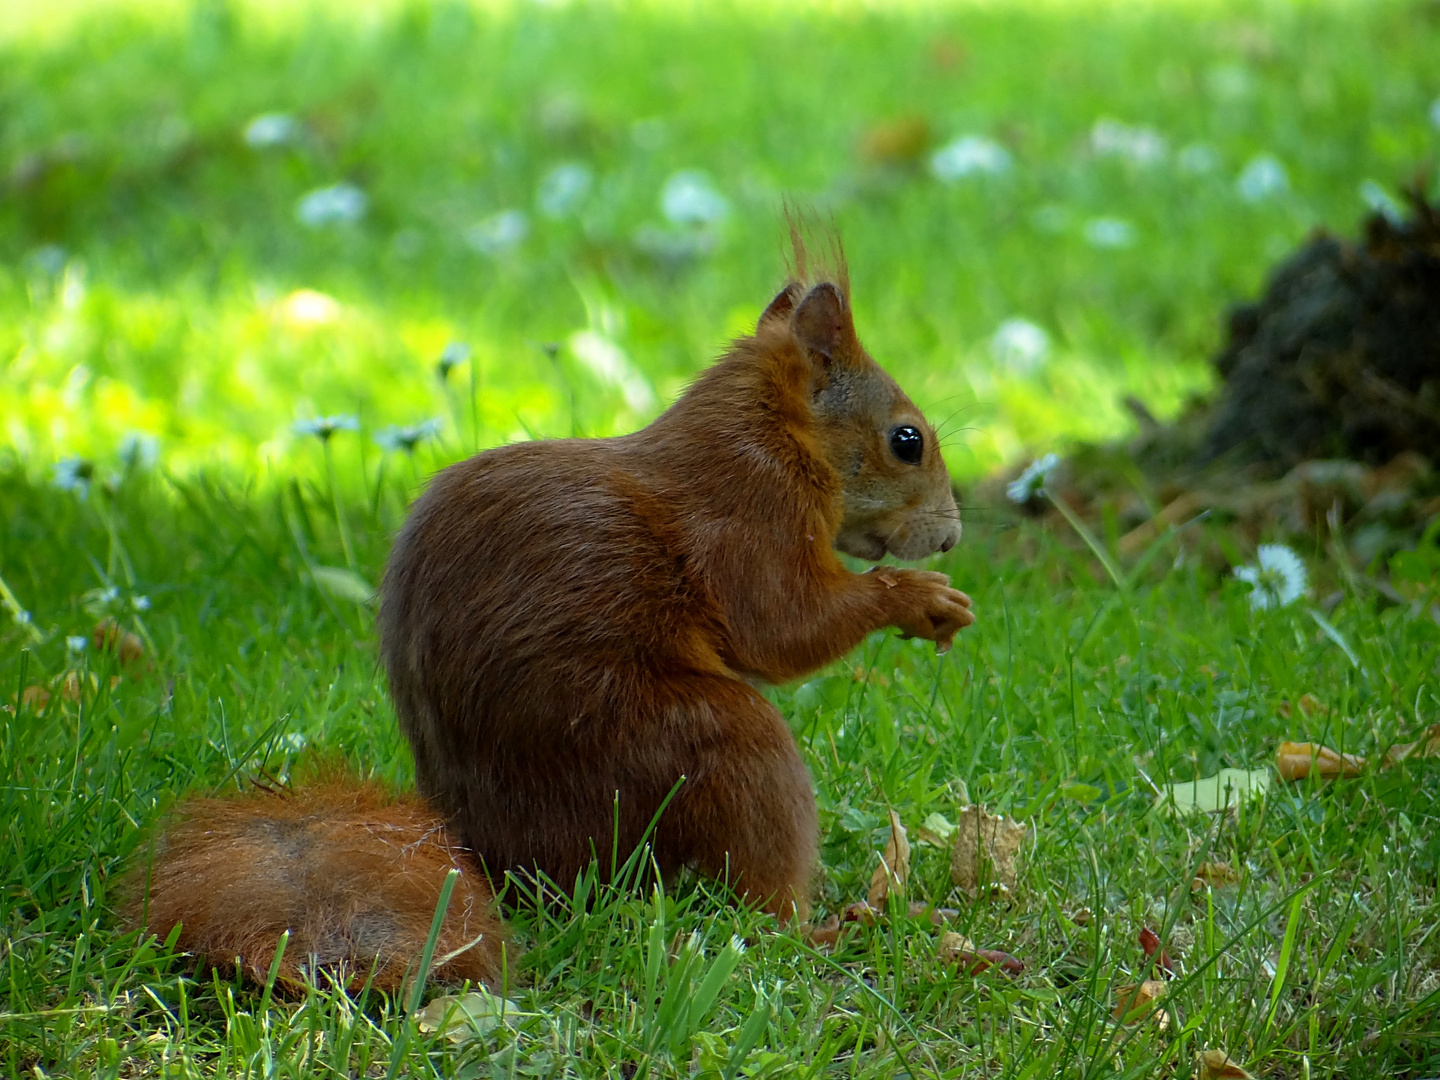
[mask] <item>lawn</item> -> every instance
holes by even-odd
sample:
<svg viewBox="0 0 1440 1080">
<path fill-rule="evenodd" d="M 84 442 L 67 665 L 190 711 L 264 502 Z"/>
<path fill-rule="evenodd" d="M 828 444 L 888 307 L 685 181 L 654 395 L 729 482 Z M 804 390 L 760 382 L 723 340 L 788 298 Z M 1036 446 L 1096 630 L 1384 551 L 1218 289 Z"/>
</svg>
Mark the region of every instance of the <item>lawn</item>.
<svg viewBox="0 0 1440 1080">
<path fill-rule="evenodd" d="M 804 684 L 773 689 L 816 780 L 823 834 L 818 919 L 864 898 L 896 811 L 915 847 L 906 899 L 956 910 L 943 930 L 901 904 L 821 949 L 684 881 L 667 896 L 599 888 L 583 903 L 519 904 L 506 1019 L 439 1033 L 406 1017 L 408 1004 L 318 988 L 294 1001 L 192 966 L 165 946 L 119 933 L 109 905 L 116 874 L 179 795 L 285 780 L 318 752 L 403 787 L 412 769 L 377 667 L 368 589 L 413 493 L 441 463 L 503 440 L 633 430 L 756 316 L 783 277 L 780 207 L 787 196 L 834 219 L 849 249 L 860 334 L 949 435 L 947 458 L 962 484 L 1023 455 L 1126 431 L 1128 392 L 1164 417 L 1207 386 L 1223 310 L 1317 224 L 1348 230 L 1440 156 L 1440 16 L 1426 3 L 817 5 L 385 4 L 348 16 L 335 4 L 38 5 L 0 11 L 0 662 L 6 728 L 0 751 L 0 1060 L 7 1075 L 920 1076 L 1191 1076 L 1201 1050 L 1224 1050 L 1258 1077 L 1433 1076 L 1440 1072 L 1440 768 L 1433 759 L 1375 769 L 1384 752 L 1440 720 L 1440 552 L 1434 534 L 1405 565 L 1404 603 L 1384 602 L 1330 536 L 1299 547 L 1310 588 L 1290 606 L 1258 611 L 1232 570 L 1256 553 L 1223 529 L 1167 537 L 1113 575 L 1078 537 L 975 506 L 962 544 L 933 563 L 974 596 L 980 620 L 947 655 L 884 633 Z M 1272 786 L 1226 813 L 1178 813 L 1160 793 L 1223 768 L 1267 770 L 1282 740 L 1318 742 L 1370 760 L 1355 777 Z M 951 886 L 948 836 L 968 801 L 1029 825 L 1014 889 L 970 899 Z M 945 930 L 1024 964 L 977 973 L 939 954 Z M 145 656 L 125 666 L 90 638 L 105 617 L 138 636 Z M 1163 981 L 1155 1010 L 1115 1020 L 1120 987 Z M 1165 979 L 1140 944 L 1144 929 L 1162 939 L 1175 976 Z M 355 417 L 326 441 L 305 421 Z"/>
</svg>

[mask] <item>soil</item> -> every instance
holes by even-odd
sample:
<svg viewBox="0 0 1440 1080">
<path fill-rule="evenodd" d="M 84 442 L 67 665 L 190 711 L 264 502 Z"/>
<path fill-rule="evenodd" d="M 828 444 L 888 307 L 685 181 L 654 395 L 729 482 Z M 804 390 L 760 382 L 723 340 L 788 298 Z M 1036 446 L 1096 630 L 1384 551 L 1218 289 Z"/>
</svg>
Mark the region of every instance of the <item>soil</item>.
<svg viewBox="0 0 1440 1080">
<path fill-rule="evenodd" d="M 1125 443 L 1077 446 L 1053 472 L 1047 486 L 1083 517 L 1106 527 L 1123 556 L 1140 551 L 1166 530 L 1201 517 L 1239 529 L 1244 540 L 1341 537 L 1354 563 L 1364 567 L 1414 542 L 1431 523 L 1440 523 L 1440 210 L 1417 190 L 1409 195 L 1412 211 L 1402 220 L 1372 215 L 1357 242 L 1319 231 L 1275 270 L 1261 298 L 1234 306 L 1226 317 L 1226 343 L 1214 360 L 1220 383 L 1210 400 L 1196 400 L 1170 425 L 1159 424 L 1140 401 L 1126 401 L 1140 422 L 1141 434 Z M 1020 470 L 984 483 L 969 501 L 990 507 L 1010 506 L 1021 514 L 1060 518 L 1053 504 L 1038 492 L 1016 506 L 1004 489 Z"/>
</svg>

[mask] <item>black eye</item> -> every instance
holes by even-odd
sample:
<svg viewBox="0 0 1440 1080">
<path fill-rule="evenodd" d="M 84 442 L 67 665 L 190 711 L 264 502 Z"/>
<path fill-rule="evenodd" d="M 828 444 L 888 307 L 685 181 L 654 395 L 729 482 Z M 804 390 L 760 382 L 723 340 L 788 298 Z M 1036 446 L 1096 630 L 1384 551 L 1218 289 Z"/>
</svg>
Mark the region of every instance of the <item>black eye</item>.
<svg viewBox="0 0 1440 1080">
<path fill-rule="evenodd" d="M 891 431 L 889 439 L 891 450 L 899 460 L 907 464 L 916 465 L 921 463 L 924 450 L 924 436 L 915 426 L 903 425 L 895 428 Z"/>
</svg>

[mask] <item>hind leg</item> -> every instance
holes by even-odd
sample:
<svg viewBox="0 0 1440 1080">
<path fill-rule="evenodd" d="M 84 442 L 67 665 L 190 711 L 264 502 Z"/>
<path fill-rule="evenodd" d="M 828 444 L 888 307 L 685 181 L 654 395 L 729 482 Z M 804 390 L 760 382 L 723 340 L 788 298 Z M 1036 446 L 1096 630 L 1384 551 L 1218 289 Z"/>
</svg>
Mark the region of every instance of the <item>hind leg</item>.
<svg viewBox="0 0 1440 1080">
<path fill-rule="evenodd" d="M 662 864 L 690 864 L 706 876 L 728 881 L 742 896 L 782 919 L 806 916 L 817 851 L 817 818 L 810 777 L 779 711 L 746 683 L 718 676 L 703 676 L 688 688 L 683 717 L 686 746 L 680 756 L 687 779 L 661 822 L 656 841 Z"/>
</svg>

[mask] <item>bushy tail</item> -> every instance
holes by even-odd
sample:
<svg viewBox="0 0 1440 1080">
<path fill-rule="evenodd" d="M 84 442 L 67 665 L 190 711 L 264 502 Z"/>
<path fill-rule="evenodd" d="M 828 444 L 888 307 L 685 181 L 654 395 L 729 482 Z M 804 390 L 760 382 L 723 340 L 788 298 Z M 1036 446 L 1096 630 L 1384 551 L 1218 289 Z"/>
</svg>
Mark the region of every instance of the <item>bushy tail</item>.
<svg viewBox="0 0 1440 1080">
<path fill-rule="evenodd" d="M 281 933 L 291 931 L 277 980 L 294 989 L 325 969 L 353 990 L 373 975 L 374 987 L 394 992 L 418 966 L 447 873 L 459 870 L 434 954 L 435 974 L 447 980 L 499 984 L 503 933 L 488 883 L 465 851 L 452 843 L 442 819 L 417 798 L 395 796 L 377 785 L 352 781 L 326 783 L 295 792 L 261 792 L 236 798 L 198 798 L 182 803 L 132 869 L 121 889 L 124 915 L 131 925 L 144 927 L 163 938 L 180 923 L 179 947 L 221 968 L 238 964 L 252 979 L 266 980 Z"/>
</svg>

